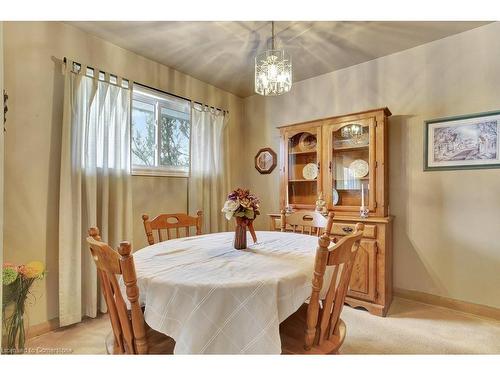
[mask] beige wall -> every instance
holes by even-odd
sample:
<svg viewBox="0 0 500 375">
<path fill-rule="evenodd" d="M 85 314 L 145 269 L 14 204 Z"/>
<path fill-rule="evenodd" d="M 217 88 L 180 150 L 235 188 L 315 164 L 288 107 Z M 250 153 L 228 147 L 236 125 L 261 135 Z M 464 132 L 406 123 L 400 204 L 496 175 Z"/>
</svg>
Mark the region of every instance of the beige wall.
<svg viewBox="0 0 500 375">
<path fill-rule="evenodd" d="M 5 259 L 14 262 L 26 262 L 36 258 L 46 262 L 49 274 L 34 290 L 36 301 L 29 314 L 30 324 L 36 324 L 57 317 L 58 313 L 58 199 L 61 131 L 63 96 L 63 78 L 60 65 L 54 58 L 61 60 L 64 56 L 147 85 L 229 110 L 229 137 L 233 140 L 232 157 L 239 148 L 242 99 L 176 71 L 87 34 L 67 24 L 56 22 L 4 22 L 5 48 L 5 86 L 9 93 L 9 112 L 6 137 L 5 178 L 5 231 L 4 235 Z M 187 210 L 187 182 L 186 178 L 142 177 L 133 176 L 134 248 L 145 246 L 141 217 L 142 212 L 155 213 Z M 240 169 L 230 169 L 230 183 L 238 184 L 242 177 Z"/>
<path fill-rule="evenodd" d="M 423 121 L 427 119 L 500 109 L 500 22 L 486 26 L 362 64 L 296 83 L 290 94 L 274 98 L 254 96 L 245 99 L 245 114 L 244 129 L 246 133 L 245 152 L 246 157 L 247 185 L 263 198 L 263 213 L 278 212 L 278 168 L 270 175 L 260 175 L 253 167 L 253 157 L 259 148 L 269 146 L 279 151 L 279 135 L 276 126 L 381 107 L 388 106 L 394 115 L 390 119 L 390 213 L 396 217 L 394 224 L 394 283 L 396 287 L 416 290 L 475 303 L 500 307 L 500 243 L 497 235 L 500 228 L 500 169 L 433 172 L 423 172 Z M 257 221 L 258 228 L 267 228 L 267 218 L 263 217 Z"/>
<path fill-rule="evenodd" d="M 4 194 L 4 132 L 0 128 L 0 264 L 3 264 L 3 216 Z M 3 91 L 3 27 L 3 23 L 4 22 L 0 21 L 0 102 L 0 125 L 3 126 L 4 120 Z M 2 301 L 3 295 L 0 289 L 0 304 Z M 2 342 L 2 335 L 0 335 L 0 347 Z"/>
</svg>

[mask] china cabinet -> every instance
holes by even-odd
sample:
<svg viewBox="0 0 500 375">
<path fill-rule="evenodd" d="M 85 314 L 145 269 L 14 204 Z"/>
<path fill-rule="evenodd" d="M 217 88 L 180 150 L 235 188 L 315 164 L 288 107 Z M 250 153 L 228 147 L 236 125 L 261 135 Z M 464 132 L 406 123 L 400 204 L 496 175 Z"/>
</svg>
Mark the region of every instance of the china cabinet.
<svg viewBox="0 0 500 375">
<path fill-rule="evenodd" d="M 352 232 L 356 222 L 365 222 L 364 234 L 353 270 L 346 302 L 352 306 L 361 306 L 374 314 L 385 316 L 392 299 L 392 217 L 388 215 L 388 118 L 391 114 L 387 107 L 373 110 L 279 127 L 281 139 L 280 146 L 280 208 L 290 212 L 300 210 L 314 210 L 320 193 L 322 193 L 328 209 L 335 212 L 335 223 L 330 234 L 334 239 Z M 271 230 L 280 230 L 280 213 L 269 214 L 271 222 Z M 361 205 L 368 209 L 368 217 L 360 218 L 360 210 Z"/>
</svg>

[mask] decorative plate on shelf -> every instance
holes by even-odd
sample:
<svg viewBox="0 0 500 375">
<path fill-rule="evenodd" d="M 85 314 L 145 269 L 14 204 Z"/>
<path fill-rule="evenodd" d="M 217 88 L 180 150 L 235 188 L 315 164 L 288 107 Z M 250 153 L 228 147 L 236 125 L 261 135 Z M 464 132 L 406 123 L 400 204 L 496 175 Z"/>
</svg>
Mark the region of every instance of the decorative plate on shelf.
<svg viewBox="0 0 500 375">
<path fill-rule="evenodd" d="M 333 193 L 332 197 L 333 203 L 333 205 L 337 205 L 339 201 L 339 195 L 336 189 L 334 188 L 332 193 Z"/>
<path fill-rule="evenodd" d="M 304 132 L 299 139 L 299 148 L 303 151 L 310 151 L 315 149 L 317 144 L 317 140 L 316 136 L 310 133 L 306 132 Z"/>
<path fill-rule="evenodd" d="M 318 175 L 318 168 L 316 164 L 314 163 L 309 163 L 305 165 L 302 172 L 304 179 L 309 180 L 315 180 Z"/>
<path fill-rule="evenodd" d="M 360 159 L 357 159 L 352 162 L 349 166 L 349 168 L 352 172 L 354 177 L 357 178 L 361 178 L 366 176 L 369 172 L 369 167 L 368 163 L 364 160 Z"/>
</svg>

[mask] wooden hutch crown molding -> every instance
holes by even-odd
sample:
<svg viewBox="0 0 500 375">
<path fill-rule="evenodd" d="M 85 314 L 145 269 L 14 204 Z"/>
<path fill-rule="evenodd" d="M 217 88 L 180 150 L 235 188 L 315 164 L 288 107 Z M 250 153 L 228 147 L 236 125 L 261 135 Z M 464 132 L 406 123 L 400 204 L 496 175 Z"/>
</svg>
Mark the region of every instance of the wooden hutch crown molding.
<svg viewBox="0 0 500 375">
<path fill-rule="evenodd" d="M 349 115 L 339 115 L 311 120 L 291 124 L 281 125 L 276 127 L 277 129 L 286 128 L 298 125 L 302 125 L 309 124 L 314 122 L 323 121 L 334 120 L 340 118 L 345 119 L 352 116 L 356 116 L 363 115 L 369 113 L 375 112 L 382 111 L 386 117 L 390 117 L 392 114 L 390 110 L 386 107 L 382 107 L 380 108 L 374 109 L 357 112 L 348 114 Z"/>
</svg>

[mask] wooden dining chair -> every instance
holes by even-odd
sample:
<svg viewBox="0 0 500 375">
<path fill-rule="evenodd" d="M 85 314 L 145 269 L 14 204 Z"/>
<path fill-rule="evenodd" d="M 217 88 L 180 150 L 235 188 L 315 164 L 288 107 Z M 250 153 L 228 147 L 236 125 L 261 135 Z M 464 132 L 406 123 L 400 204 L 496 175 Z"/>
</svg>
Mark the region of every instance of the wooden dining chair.
<svg viewBox="0 0 500 375">
<path fill-rule="evenodd" d="M 94 227 L 89 229 L 87 240 L 92 257 L 96 265 L 101 287 L 107 306 L 113 333 L 106 338 L 106 349 L 108 354 L 172 354 L 175 342 L 172 338 L 152 329 L 145 323 L 142 309 L 139 303 L 139 293 L 134 262 L 131 253 L 131 246 L 129 242 L 121 242 L 117 252 L 107 244 L 101 241 L 98 228 Z M 125 285 L 127 297 L 131 308 L 128 310 L 117 280 L 116 275 L 121 275 Z"/>
<path fill-rule="evenodd" d="M 326 218 L 321 214 L 317 212 L 313 211 L 298 211 L 287 215 L 283 209 L 281 212 L 281 232 L 286 232 L 291 230 L 292 232 L 297 233 L 307 234 L 320 236 L 324 231 L 323 229 L 326 228 L 328 222 Z M 330 213 L 333 215 L 333 212 Z"/>
<path fill-rule="evenodd" d="M 195 235 L 202 235 L 202 211 L 198 211 L 196 218 L 183 213 L 169 214 L 162 214 L 158 215 L 151 220 L 147 214 L 143 214 L 142 217 L 147 240 L 150 245 L 174 238 L 189 237 L 191 227 L 195 228 Z M 158 240 L 156 242 L 152 232 L 157 231 Z M 175 229 L 175 237 L 171 234 Z M 166 237 L 163 236 L 162 231 L 165 231 Z M 184 236 L 182 236 L 182 232 L 184 232 Z"/>
<path fill-rule="evenodd" d="M 314 275 L 312 281 L 312 292 L 309 300 L 309 304 L 305 304 L 280 325 L 280 332 L 283 354 L 326 354 L 337 353 L 345 338 L 346 332 L 346 327 L 340 316 L 344 303 L 356 254 L 360 245 L 360 241 L 363 234 L 364 224 L 357 222 L 354 233 L 343 238 L 329 249 L 331 240 L 326 233 L 320 236 L 315 259 Z M 329 284 L 326 290 L 326 296 L 320 300 L 320 294 L 323 287 L 325 272 L 328 267 L 332 267 L 331 279 L 327 280 Z"/>
</svg>

